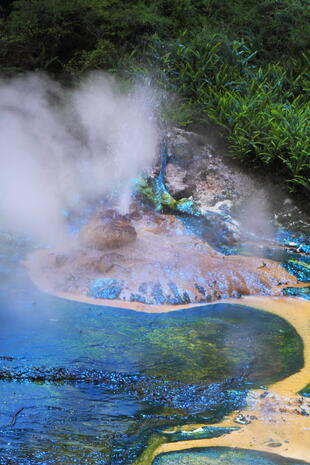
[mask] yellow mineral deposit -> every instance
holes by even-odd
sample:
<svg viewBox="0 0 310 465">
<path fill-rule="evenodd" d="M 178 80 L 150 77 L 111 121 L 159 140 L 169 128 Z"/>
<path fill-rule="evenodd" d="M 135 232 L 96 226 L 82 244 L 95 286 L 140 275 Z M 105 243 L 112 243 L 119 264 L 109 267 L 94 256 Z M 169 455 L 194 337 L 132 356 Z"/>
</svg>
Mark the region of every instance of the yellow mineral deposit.
<svg viewBox="0 0 310 465">
<path fill-rule="evenodd" d="M 265 452 L 272 452 L 288 458 L 310 461 L 310 401 L 296 393 L 302 389 L 310 382 L 310 303 L 299 298 L 246 297 L 238 300 L 238 305 L 245 305 L 273 313 L 287 320 L 298 332 L 304 342 L 304 367 L 298 372 L 270 386 L 268 391 L 260 390 L 251 391 L 248 397 L 247 408 L 241 412 L 233 413 L 215 426 L 220 427 L 240 426 L 240 429 L 221 437 L 177 442 L 164 444 L 155 451 L 154 457 L 161 453 L 200 447 L 225 447 L 249 449 Z M 239 424 L 248 420 L 249 424 Z"/>
</svg>

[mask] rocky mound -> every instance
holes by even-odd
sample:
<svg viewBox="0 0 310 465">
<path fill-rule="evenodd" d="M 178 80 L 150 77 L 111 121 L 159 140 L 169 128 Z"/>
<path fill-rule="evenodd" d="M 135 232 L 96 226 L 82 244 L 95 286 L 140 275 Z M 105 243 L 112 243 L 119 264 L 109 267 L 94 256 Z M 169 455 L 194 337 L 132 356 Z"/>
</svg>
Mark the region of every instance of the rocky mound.
<svg viewBox="0 0 310 465">
<path fill-rule="evenodd" d="M 107 211 L 107 216 L 102 218 L 102 211 L 80 232 L 80 244 L 68 254 L 62 254 L 42 252 L 31 264 L 33 273 L 46 283 L 45 287 L 57 293 L 70 293 L 102 299 L 117 299 L 148 304 L 181 304 L 217 300 L 222 298 L 237 297 L 243 295 L 280 294 L 284 286 L 295 285 L 298 281 L 277 263 L 270 260 L 253 257 L 235 256 L 226 256 L 216 251 L 207 243 L 195 236 L 186 234 L 181 221 L 172 216 L 149 212 L 138 219 L 130 220 L 111 211 Z"/>
<path fill-rule="evenodd" d="M 80 242 L 83 247 L 88 247 L 100 250 L 117 248 L 129 244 L 135 240 L 137 235 L 134 227 L 132 226 L 129 218 L 111 209 L 102 209 L 97 212 L 95 217 L 80 231 Z"/>
</svg>

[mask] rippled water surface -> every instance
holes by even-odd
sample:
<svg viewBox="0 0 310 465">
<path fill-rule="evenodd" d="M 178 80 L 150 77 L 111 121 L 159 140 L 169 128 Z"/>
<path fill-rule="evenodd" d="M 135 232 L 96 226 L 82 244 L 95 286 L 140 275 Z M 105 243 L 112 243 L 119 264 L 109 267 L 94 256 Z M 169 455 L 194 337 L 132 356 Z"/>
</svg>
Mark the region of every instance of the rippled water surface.
<svg viewBox="0 0 310 465">
<path fill-rule="evenodd" d="M 0 464 L 119 464 L 128 465 L 139 455 L 151 434 L 168 425 L 219 419 L 226 413 L 243 405 L 247 388 L 279 380 L 302 367 L 302 342 L 292 327 L 283 320 L 270 314 L 236 305 L 220 304 L 163 314 L 145 314 L 127 310 L 72 302 L 49 296 L 36 289 L 29 280 L 23 266 L 18 263 L 20 250 L 8 250 L 2 253 L 0 276 L 0 394 L 1 398 L 0 419 Z M 263 465 L 279 462 L 259 462 Z M 184 463 L 164 461 L 159 463 Z"/>
</svg>

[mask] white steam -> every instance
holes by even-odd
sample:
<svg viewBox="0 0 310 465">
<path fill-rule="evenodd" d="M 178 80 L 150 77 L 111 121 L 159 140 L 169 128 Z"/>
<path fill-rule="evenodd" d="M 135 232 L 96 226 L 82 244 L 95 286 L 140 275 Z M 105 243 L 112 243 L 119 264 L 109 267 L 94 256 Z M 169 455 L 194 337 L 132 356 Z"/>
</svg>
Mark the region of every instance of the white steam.
<svg viewBox="0 0 310 465">
<path fill-rule="evenodd" d="M 71 208 L 77 201 L 84 202 L 100 197 L 113 189 L 118 189 L 121 209 L 125 211 L 129 204 L 132 178 L 150 168 L 157 152 L 158 134 L 154 115 L 155 95 L 146 87 L 138 87 L 126 94 L 121 92 L 113 79 L 101 73 L 93 73 L 77 87 L 67 90 L 43 76 L 31 75 L 21 78 L 0 81 L 0 219 L 1 225 L 19 232 L 27 232 L 42 240 L 57 244 L 65 239 L 66 231 L 63 210 Z"/>
</svg>

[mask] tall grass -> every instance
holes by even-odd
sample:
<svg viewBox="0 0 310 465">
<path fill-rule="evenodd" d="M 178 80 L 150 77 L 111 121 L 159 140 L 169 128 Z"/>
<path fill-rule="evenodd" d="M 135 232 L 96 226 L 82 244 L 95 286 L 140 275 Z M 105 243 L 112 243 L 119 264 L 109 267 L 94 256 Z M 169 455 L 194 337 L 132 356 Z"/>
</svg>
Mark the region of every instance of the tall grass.
<svg viewBox="0 0 310 465">
<path fill-rule="evenodd" d="M 260 64 L 256 58 L 257 52 L 252 50 L 243 40 L 230 42 L 222 35 L 203 32 L 191 39 L 185 32 L 179 40 L 163 43 L 158 36 L 153 36 L 146 54 L 148 64 L 146 68 L 151 68 L 159 84 L 181 96 L 178 110 L 181 121 L 189 123 L 192 118 L 212 121 L 225 129 L 234 156 L 244 161 L 264 165 L 268 165 L 287 181 L 292 191 L 299 187 L 310 190 L 310 145 L 309 122 L 310 111 L 309 92 L 309 74 L 305 65 L 292 62 L 292 67 L 284 67 L 276 63 Z M 137 65 L 135 72 L 141 67 L 142 62 Z"/>
</svg>

